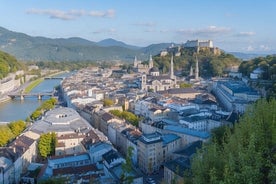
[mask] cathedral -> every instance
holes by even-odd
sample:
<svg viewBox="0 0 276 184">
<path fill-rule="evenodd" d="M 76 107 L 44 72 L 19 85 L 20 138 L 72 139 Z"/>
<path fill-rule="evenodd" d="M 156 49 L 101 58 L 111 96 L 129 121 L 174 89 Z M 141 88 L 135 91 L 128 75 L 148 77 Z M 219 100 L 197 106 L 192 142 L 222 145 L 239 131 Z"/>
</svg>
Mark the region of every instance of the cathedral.
<svg viewBox="0 0 276 184">
<path fill-rule="evenodd" d="M 166 75 L 160 75 L 159 70 L 157 67 L 153 67 L 153 61 L 151 55 L 148 67 L 148 72 L 144 72 L 144 73 L 141 78 L 141 89 L 145 91 L 152 91 L 154 92 L 167 90 L 171 88 L 179 88 L 179 86 L 177 84 L 176 78 L 174 74 L 174 68 L 173 59 L 173 55 L 171 58 L 170 69 L 170 73 Z"/>
<path fill-rule="evenodd" d="M 142 61 L 138 61 L 136 57 L 135 55 L 133 70 L 134 69 L 135 72 L 140 73 L 144 73 L 149 74 L 149 71 L 152 67 L 153 69 L 153 62 L 151 54 L 150 57 L 149 63 L 148 65 L 144 64 L 142 64 Z"/>
</svg>

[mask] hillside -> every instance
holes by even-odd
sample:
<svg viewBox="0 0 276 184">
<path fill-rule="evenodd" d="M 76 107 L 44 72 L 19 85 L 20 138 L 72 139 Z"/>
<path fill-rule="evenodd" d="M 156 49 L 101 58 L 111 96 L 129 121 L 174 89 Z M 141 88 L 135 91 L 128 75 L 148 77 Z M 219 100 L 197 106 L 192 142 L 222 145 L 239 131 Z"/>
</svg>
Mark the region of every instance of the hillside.
<svg viewBox="0 0 276 184">
<path fill-rule="evenodd" d="M 125 44 L 125 43 L 112 39 L 108 39 L 98 42 L 94 42 L 77 37 L 64 39 L 65 38 L 60 38 L 54 39 L 43 37 L 34 37 L 21 33 L 10 31 L 4 28 L 0 27 L 0 49 L 13 55 L 19 60 L 32 61 L 89 61 L 102 60 L 100 61 L 114 60 L 133 61 L 134 56 L 137 56 L 138 58 L 143 60 L 148 58 L 149 53 L 154 55 L 159 53 L 163 48 L 159 45 L 142 48 Z"/>
<path fill-rule="evenodd" d="M 7 53 L 0 51 L 0 79 L 1 79 L 7 76 L 9 73 L 19 71 L 17 70 L 21 70 L 25 67 L 24 66 L 23 64 L 18 62 L 15 57 L 12 56 Z"/>
<path fill-rule="evenodd" d="M 174 66 L 176 71 L 181 72 L 181 75 L 186 76 L 188 77 L 191 66 L 195 69 L 196 57 L 195 58 L 196 54 L 199 62 L 199 68 L 200 76 L 205 77 L 220 76 L 224 75 L 226 69 L 232 66 L 239 66 L 241 62 L 240 60 L 231 54 L 226 53 L 222 51 L 220 52 L 223 52 L 219 55 L 214 54 L 208 50 L 200 51 L 197 55 L 194 48 L 181 48 L 180 53 L 181 51 L 181 56 L 175 56 L 174 59 Z M 155 62 L 155 66 L 159 68 L 159 70 L 163 72 L 163 73 L 167 73 L 169 72 L 171 55 L 168 55 L 162 58 L 159 54 L 153 58 Z"/>
</svg>

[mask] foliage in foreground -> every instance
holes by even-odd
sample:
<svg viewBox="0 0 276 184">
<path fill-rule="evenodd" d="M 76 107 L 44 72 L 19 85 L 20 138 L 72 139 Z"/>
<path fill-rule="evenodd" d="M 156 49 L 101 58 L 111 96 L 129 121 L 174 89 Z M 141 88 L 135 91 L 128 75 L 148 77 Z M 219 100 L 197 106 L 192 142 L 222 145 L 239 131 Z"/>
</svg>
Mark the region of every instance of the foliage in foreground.
<svg viewBox="0 0 276 184">
<path fill-rule="evenodd" d="M 1 125 L 0 128 L 0 146 L 3 146 L 7 144 L 8 142 L 9 141 L 19 135 L 26 127 L 26 123 L 24 121 L 20 120 L 9 123 L 10 124 L 5 125 Z"/>
<path fill-rule="evenodd" d="M 276 100 L 271 100 L 268 102 L 264 100 L 261 100 L 249 108 L 240 121 L 235 126 L 232 134 L 230 129 L 226 130 L 224 137 L 220 144 L 216 141 L 213 142 L 203 147 L 195 156 L 192 162 L 193 182 L 198 184 L 205 183 L 245 183 L 272 183 L 276 182 Z"/>
</svg>

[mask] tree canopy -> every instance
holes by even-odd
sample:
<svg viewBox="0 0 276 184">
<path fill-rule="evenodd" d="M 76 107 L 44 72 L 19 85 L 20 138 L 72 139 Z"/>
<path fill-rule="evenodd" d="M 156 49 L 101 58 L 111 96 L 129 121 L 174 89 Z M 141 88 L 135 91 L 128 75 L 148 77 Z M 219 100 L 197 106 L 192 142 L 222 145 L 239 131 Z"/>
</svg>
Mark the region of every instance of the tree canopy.
<svg viewBox="0 0 276 184">
<path fill-rule="evenodd" d="M 42 134 L 40 137 L 40 141 L 39 139 L 38 145 L 39 153 L 42 158 L 47 158 L 47 156 L 52 155 L 56 154 L 55 153 L 55 147 L 57 143 L 56 133 L 52 132 L 48 132 L 50 133 Z"/>
<path fill-rule="evenodd" d="M 0 79 L 1 79 L 5 77 L 10 73 L 17 72 L 15 71 L 21 70 L 25 68 L 24 64 L 17 61 L 15 57 L 12 56 L 7 53 L 0 51 Z"/>
<path fill-rule="evenodd" d="M 106 98 L 104 99 L 103 100 L 103 106 L 108 107 L 114 105 L 114 103 L 112 99 Z"/>
<path fill-rule="evenodd" d="M 193 48 L 182 48 L 180 51 L 182 56 L 174 57 L 174 66 L 175 70 L 180 71 L 182 71 L 182 75 L 186 76 L 189 75 L 190 68 L 191 66 L 195 69 L 196 57 L 194 56 L 197 56 L 199 63 L 199 67 L 200 75 L 204 77 L 220 76 L 224 75 L 225 70 L 229 67 L 235 66 L 239 66 L 240 64 L 240 60 L 232 55 L 223 52 L 219 55 L 217 55 L 213 54 L 210 50 L 206 49 L 207 50 L 202 50 L 198 53 L 195 52 L 197 51 Z M 158 67 L 162 74 L 163 73 L 168 73 L 170 69 L 170 57 L 169 55 L 164 57 L 158 56 L 156 56 L 153 58 L 155 62 L 154 65 Z"/>
<path fill-rule="evenodd" d="M 194 157 L 192 163 L 193 183 L 242 183 L 246 184 L 249 183 L 276 183 L 276 104 L 276 100 L 274 99 L 269 101 L 261 100 L 250 107 L 240 120 L 240 122 L 235 125 L 232 131 L 226 128 L 225 132 L 219 143 L 215 137 L 211 143 L 204 146 Z"/>
<path fill-rule="evenodd" d="M 1 125 L 0 128 L 0 146 L 4 146 L 5 145 L 11 140 L 20 134 L 26 127 L 26 123 L 24 121 L 20 120 L 19 120 L 6 124 L 8 125 Z"/>
<path fill-rule="evenodd" d="M 138 127 L 139 123 L 139 118 L 134 114 L 130 112 L 126 111 L 114 110 L 110 110 L 109 112 L 114 115 L 120 118 L 124 119 L 133 125 L 137 127 Z"/>
<path fill-rule="evenodd" d="M 37 120 L 44 112 L 49 110 L 53 108 L 54 108 L 55 104 L 57 103 L 57 99 L 53 98 L 51 98 L 43 102 L 43 104 L 34 111 L 30 116 L 31 119 L 33 120 Z"/>
</svg>

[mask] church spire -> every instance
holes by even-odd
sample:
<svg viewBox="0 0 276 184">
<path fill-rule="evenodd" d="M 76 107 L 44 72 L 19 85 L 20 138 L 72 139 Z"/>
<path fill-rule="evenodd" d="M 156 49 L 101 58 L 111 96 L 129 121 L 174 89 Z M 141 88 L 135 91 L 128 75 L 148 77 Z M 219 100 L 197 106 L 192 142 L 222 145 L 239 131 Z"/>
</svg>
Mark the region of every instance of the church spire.
<svg viewBox="0 0 276 184">
<path fill-rule="evenodd" d="M 197 55 L 196 56 L 196 61 L 195 74 L 195 79 L 198 80 L 199 76 L 199 67 Z"/>
<path fill-rule="evenodd" d="M 149 67 L 149 68 L 153 68 L 153 62 L 152 55 L 150 54 Z"/>
<path fill-rule="evenodd" d="M 170 70 L 170 78 L 173 79 L 175 78 L 174 73 L 174 69 L 173 58 L 173 54 L 171 57 Z"/>
</svg>

